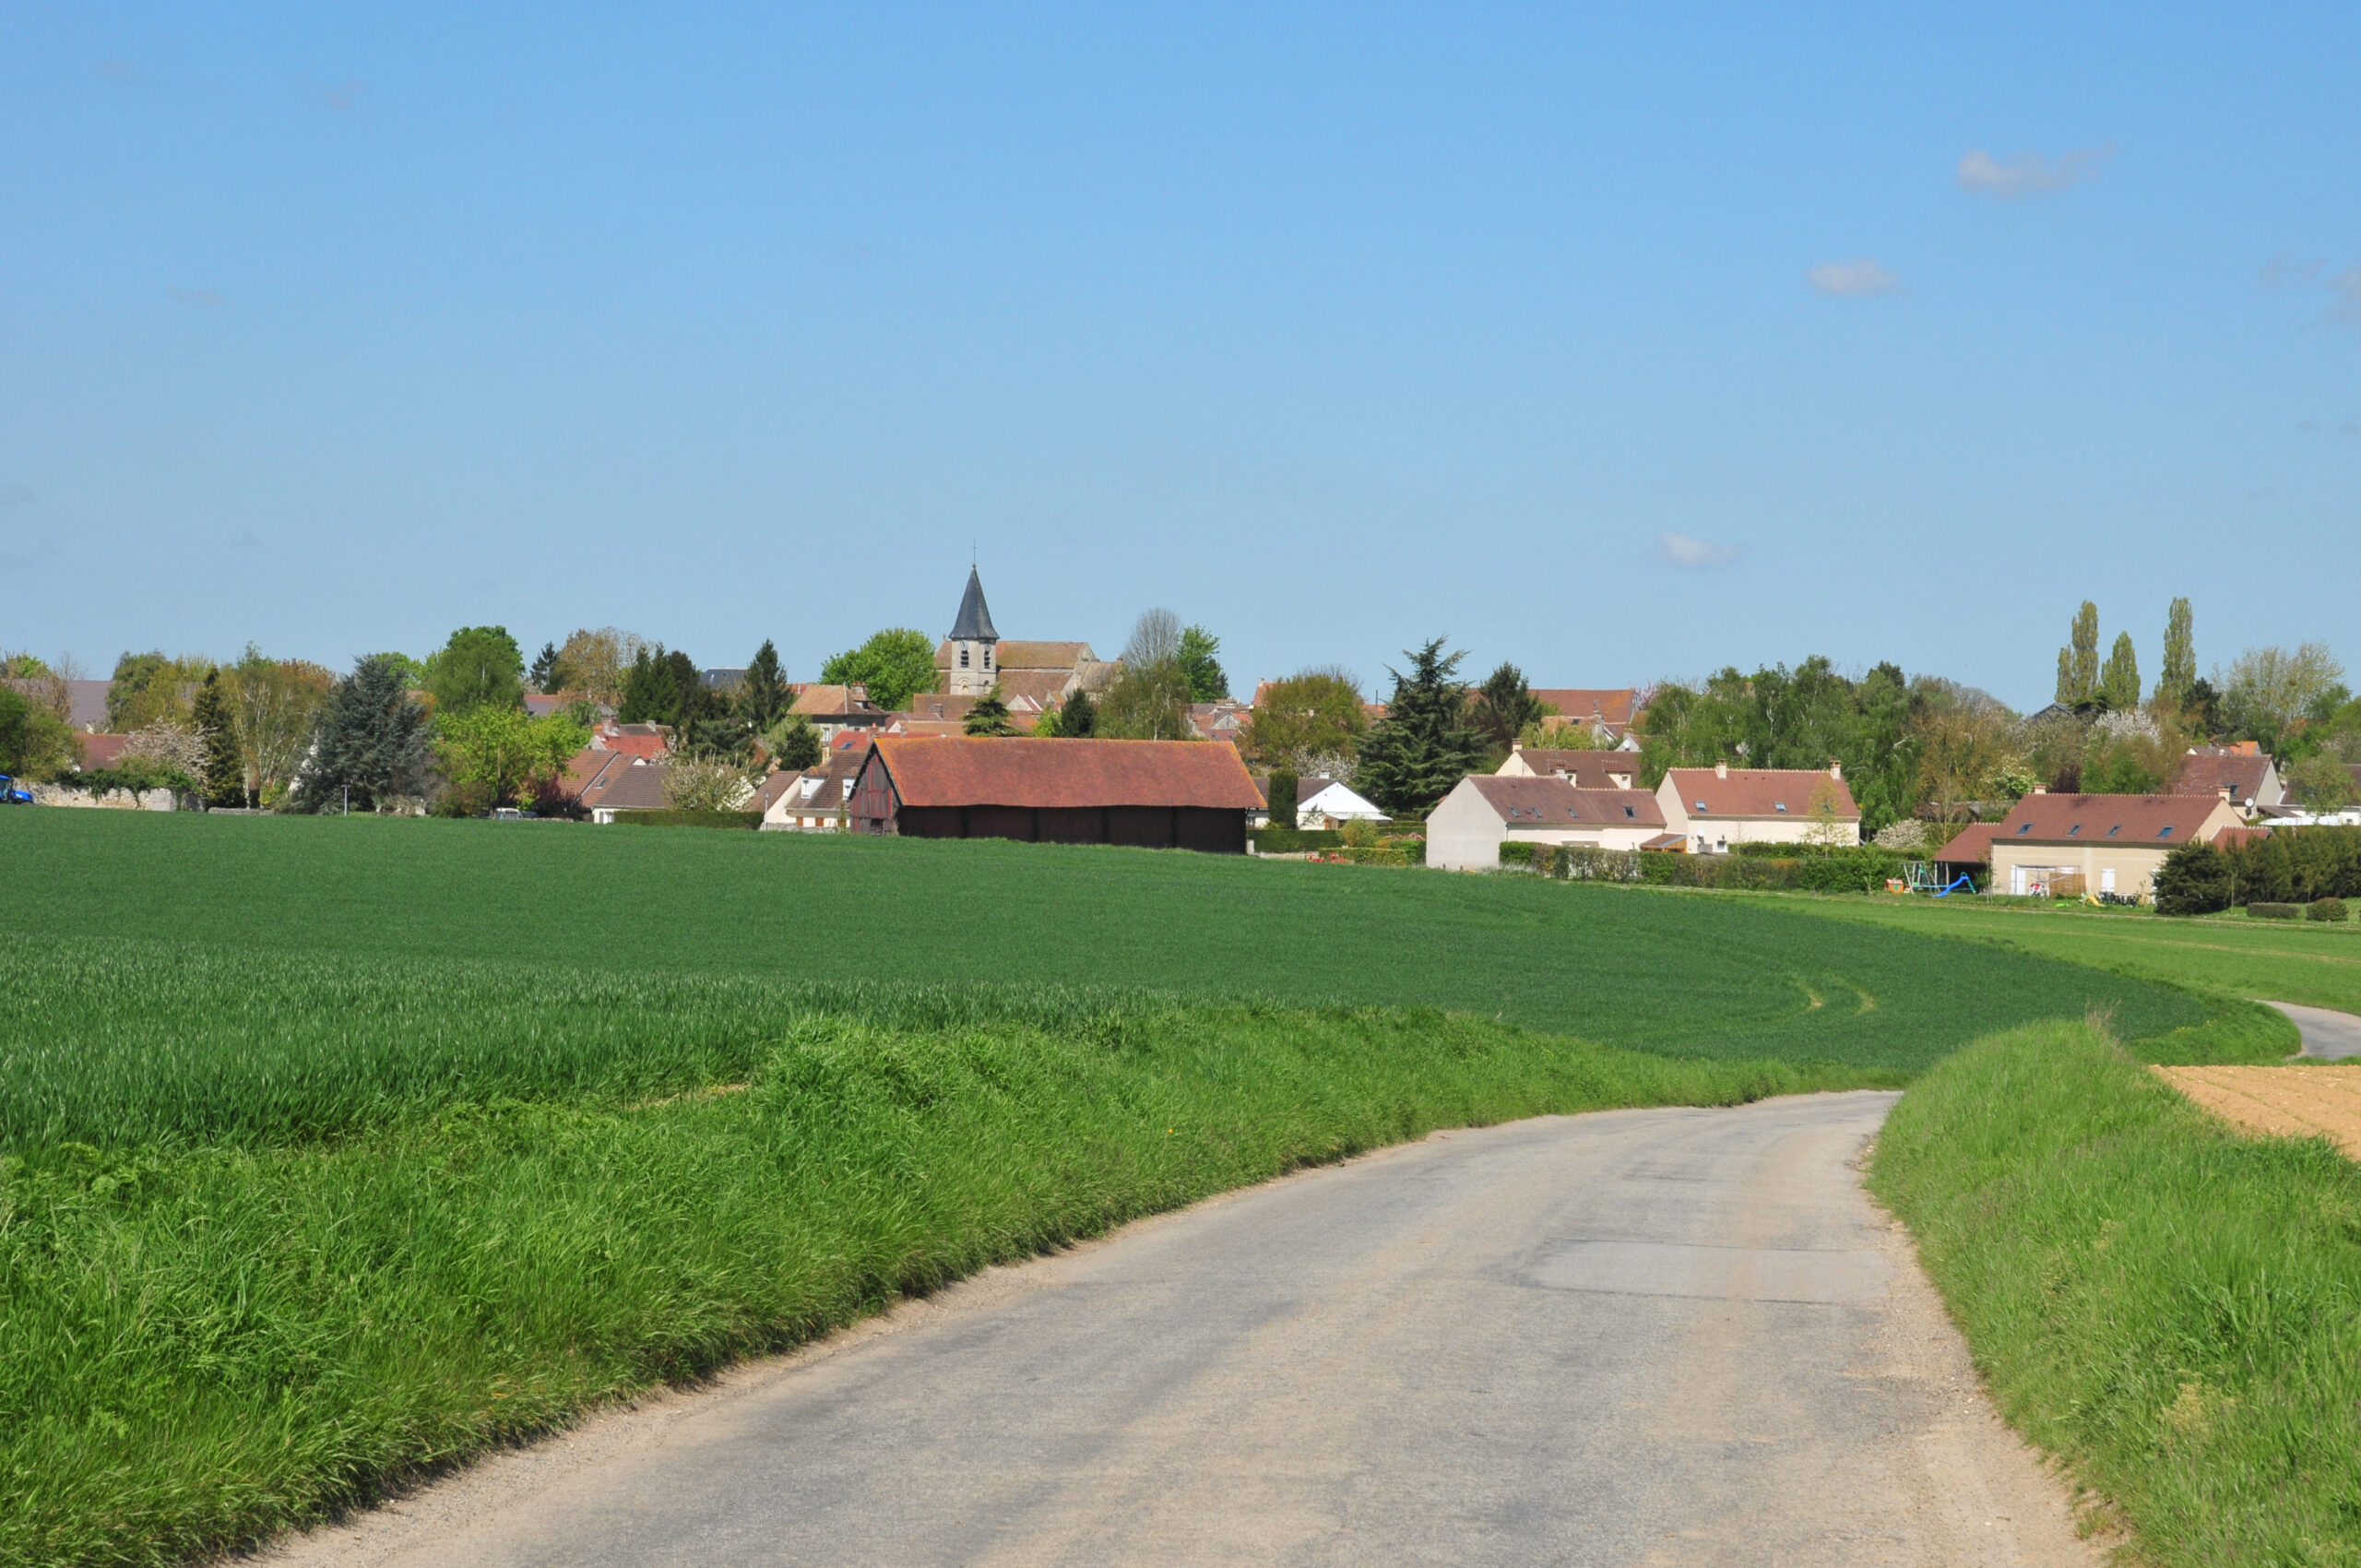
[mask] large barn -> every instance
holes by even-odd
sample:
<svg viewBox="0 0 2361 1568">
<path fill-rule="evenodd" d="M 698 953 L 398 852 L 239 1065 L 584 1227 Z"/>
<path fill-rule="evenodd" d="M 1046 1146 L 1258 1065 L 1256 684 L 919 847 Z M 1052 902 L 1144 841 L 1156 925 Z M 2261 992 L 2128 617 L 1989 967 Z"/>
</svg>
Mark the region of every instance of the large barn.
<svg viewBox="0 0 2361 1568">
<path fill-rule="evenodd" d="M 921 837 L 982 837 L 1244 853 L 1248 814 L 1261 806 L 1261 796 L 1236 752 L 1225 743 L 1196 742 L 882 737 L 873 742 L 852 793 L 854 832 Z"/>
</svg>

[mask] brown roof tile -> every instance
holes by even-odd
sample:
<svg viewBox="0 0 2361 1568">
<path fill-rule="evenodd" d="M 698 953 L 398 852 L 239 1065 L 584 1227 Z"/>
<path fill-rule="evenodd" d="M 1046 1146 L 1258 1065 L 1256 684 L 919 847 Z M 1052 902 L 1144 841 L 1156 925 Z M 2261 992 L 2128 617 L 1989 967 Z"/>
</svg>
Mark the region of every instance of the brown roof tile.
<svg viewBox="0 0 2361 1568">
<path fill-rule="evenodd" d="M 2272 759 L 2260 754 L 2221 754 L 2210 750 L 2186 756 L 2171 788 L 2174 794 L 2219 797 L 2220 789 L 2230 788 L 2233 800 L 2245 804 L 2257 800 Z"/>
<path fill-rule="evenodd" d="M 1532 696 L 1552 707 L 1560 716 L 1576 720 L 1596 719 L 1619 731 L 1631 723 L 1637 695 L 1636 689 L 1532 688 Z"/>
<path fill-rule="evenodd" d="M 873 742 L 904 806 L 994 805 L 1052 809 L 1128 805 L 1252 809 L 1262 803 L 1253 781 L 1232 747 L 1216 742 L 1081 740 L 908 738 L 887 736 Z"/>
<path fill-rule="evenodd" d="M 1930 857 L 1936 863 L 1988 864 L 1993 838 L 1999 824 L 1976 823 L 1968 826 Z"/>
<path fill-rule="evenodd" d="M 1637 754 L 1613 751 L 1525 748 L 1519 753 L 1526 766 L 1540 776 L 1563 775 L 1580 790 L 1612 790 L 1621 787 L 1613 782 L 1616 777 L 1637 781 L 1642 761 Z"/>
<path fill-rule="evenodd" d="M 1477 774 L 1470 780 L 1479 797 L 1511 826 L 1663 826 L 1667 825 L 1659 803 L 1648 790 L 1581 790 L 1566 779 L 1552 777 L 1536 778 Z"/>
<path fill-rule="evenodd" d="M 2076 843 L 2094 842 L 2121 846 L 2174 847 L 2192 840 L 2220 802 L 2217 797 L 2191 795 L 2124 795 L 2038 793 L 2024 796 L 1993 832 L 1993 842 Z"/>
<path fill-rule="evenodd" d="M 1833 787 L 1836 813 L 1839 820 L 1856 820 L 1861 815 L 1846 783 L 1820 769 L 1729 769 L 1725 778 L 1713 768 L 1676 768 L 1667 771 L 1683 808 L 1694 815 L 1710 818 L 1783 817 L 1804 821 L 1809 819 L 1812 802 L 1822 786 Z"/>
</svg>

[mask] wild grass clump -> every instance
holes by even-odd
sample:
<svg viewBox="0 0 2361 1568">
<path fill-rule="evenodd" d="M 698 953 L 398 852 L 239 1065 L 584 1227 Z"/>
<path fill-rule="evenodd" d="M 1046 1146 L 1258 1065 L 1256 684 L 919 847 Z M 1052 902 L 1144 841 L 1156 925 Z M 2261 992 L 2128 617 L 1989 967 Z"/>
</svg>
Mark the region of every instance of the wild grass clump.
<svg viewBox="0 0 2361 1568">
<path fill-rule="evenodd" d="M 312 957 L 174 959 L 129 943 L 69 953 L 11 943 L 0 1000 L 8 1143 L 0 1156 L 0 1562 L 162 1564 L 257 1538 L 374 1495 L 389 1479 L 562 1421 L 589 1405 L 809 1338 L 894 1300 L 1204 1195 L 1447 1126 L 1624 1105 L 1733 1103 L 1774 1093 L 1892 1080 L 1892 1074 L 1642 1055 L 1419 1009 L 1319 1009 L 932 987 L 810 988 Z"/>
<path fill-rule="evenodd" d="M 1968 1047 L 1920 1077 L 1886 1122 L 1870 1170 L 1871 1186 L 1909 1225 L 2001 1408 L 2012 1423 L 2121 1508 L 2145 1562 L 2177 1564 L 2361 1562 L 2361 1171 L 2322 1140 L 2252 1139 L 2205 1115 L 2087 1023 L 2027 1027 Z"/>
</svg>

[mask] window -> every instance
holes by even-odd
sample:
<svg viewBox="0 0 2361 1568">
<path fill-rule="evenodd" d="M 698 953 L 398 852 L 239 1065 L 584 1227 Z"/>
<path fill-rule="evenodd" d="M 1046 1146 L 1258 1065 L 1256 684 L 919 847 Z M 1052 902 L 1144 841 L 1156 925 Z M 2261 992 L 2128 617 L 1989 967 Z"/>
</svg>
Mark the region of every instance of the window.
<svg viewBox="0 0 2361 1568">
<path fill-rule="evenodd" d="M 2078 837 L 2082 829 L 2082 824 L 2076 823 L 2070 827 L 2068 835 L 2070 838 Z"/>
<path fill-rule="evenodd" d="M 1627 819 L 1636 819 L 1635 808 L 1628 804 L 1623 807 Z"/>
<path fill-rule="evenodd" d="M 2118 824 L 2110 826 L 2107 832 L 2106 837 L 2113 838 L 2119 833 L 2120 828 L 2120 825 Z"/>
<path fill-rule="evenodd" d="M 2018 830 L 2019 837 L 2029 835 L 2033 825 L 2029 822 L 2021 825 Z"/>
<path fill-rule="evenodd" d="M 2173 830 L 2173 826 L 2167 825 L 2160 829 L 2156 837 L 2160 839 L 2169 837 Z"/>
<path fill-rule="evenodd" d="M 1695 811 L 1702 814 L 1706 812 L 1708 809 L 1705 803 L 1702 801 L 1697 801 L 1694 805 Z"/>
<path fill-rule="evenodd" d="M 966 646 L 962 646 L 959 651 L 959 664 L 962 669 L 969 667 L 970 658 L 970 651 Z"/>
<path fill-rule="evenodd" d="M 988 670 L 991 667 L 993 654 L 991 648 L 988 647 L 983 651 L 982 660 L 984 668 Z"/>
<path fill-rule="evenodd" d="M 1774 804 L 1774 810 L 1778 813 L 1783 814 L 1786 813 L 1788 808 L 1784 802 L 1776 802 Z"/>
</svg>

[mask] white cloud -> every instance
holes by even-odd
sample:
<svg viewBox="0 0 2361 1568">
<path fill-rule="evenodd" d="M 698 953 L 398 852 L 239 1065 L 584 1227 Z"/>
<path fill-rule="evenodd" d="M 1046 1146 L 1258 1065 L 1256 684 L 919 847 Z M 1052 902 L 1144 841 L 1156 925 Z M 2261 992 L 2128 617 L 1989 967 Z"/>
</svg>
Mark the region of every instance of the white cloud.
<svg viewBox="0 0 2361 1568">
<path fill-rule="evenodd" d="M 1957 182 L 1965 188 L 2003 199 L 2062 190 L 2097 177 L 2104 163 L 2118 150 L 2112 142 L 2096 147 L 2069 151 L 2053 159 L 2028 151 L 2002 160 L 1981 149 L 1973 149 L 1961 158 L 1956 172 Z"/>
<path fill-rule="evenodd" d="M 2361 266 L 2356 266 L 2330 277 L 2328 286 L 2339 298 L 2328 307 L 2327 315 L 2332 320 L 2361 326 Z"/>
<path fill-rule="evenodd" d="M 1813 287 L 1826 294 L 1848 297 L 1859 297 L 1895 292 L 1901 288 L 1901 280 L 1897 275 L 1873 260 L 1862 259 L 1850 262 L 1823 263 L 1809 269 L 1807 276 Z"/>
<path fill-rule="evenodd" d="M 1744 547 L 1704 541 L 1677 531 L 1660 533 L 1656 556 L 1662 564 L 1683 569 L 1707 569 L 1735 562 L 1746 553 Z"/>
</svg>

